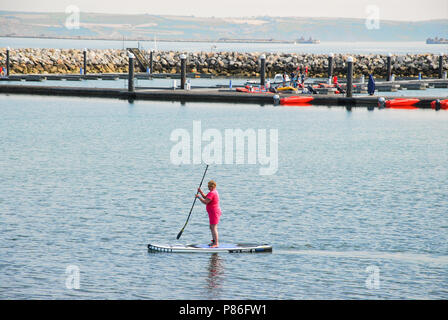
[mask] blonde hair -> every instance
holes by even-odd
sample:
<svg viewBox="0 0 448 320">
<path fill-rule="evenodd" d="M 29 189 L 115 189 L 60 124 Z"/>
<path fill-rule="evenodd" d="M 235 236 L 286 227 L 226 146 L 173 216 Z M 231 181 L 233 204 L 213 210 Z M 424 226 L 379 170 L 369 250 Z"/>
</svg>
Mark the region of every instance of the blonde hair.
<svg viewBox="0 0 448 320">
<path fill-rule="evenodd" d="M 208 187 L 216 188 L 216 182 L 212 180 L 211 179 L 208 183 Z"/>
</svg>

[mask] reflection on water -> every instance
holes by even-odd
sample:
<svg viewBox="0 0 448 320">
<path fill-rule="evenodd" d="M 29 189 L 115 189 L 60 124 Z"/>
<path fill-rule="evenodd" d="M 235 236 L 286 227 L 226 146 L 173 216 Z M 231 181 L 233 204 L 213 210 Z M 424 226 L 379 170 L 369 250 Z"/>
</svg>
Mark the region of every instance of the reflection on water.
<svg viewBox="0 0 448 320">
<path fill-rule="evenodd" d="M 219 298 L 221 291 L 224 279 L 224 266 L 222 258 L 220 257 L 218 253 L 213 253 L 210 257 L 208 268 L 207 286 L 209 293 L 209 299 L 215 298 Z"/>
</svg>

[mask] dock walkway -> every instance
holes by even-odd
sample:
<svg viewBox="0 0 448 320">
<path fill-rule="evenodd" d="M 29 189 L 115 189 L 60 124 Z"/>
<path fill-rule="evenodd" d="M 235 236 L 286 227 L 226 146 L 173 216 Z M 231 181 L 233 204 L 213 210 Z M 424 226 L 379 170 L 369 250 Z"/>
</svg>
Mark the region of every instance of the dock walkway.
<svg viewBox="0 0 448 320">
<path fill-rule="evenodd" d="M 130 100 L 148 100 L 169 101 L 192 102 L 205 102 L 209 103 L 213 102 L 230 103 L 247 103 L 265 105 L 270 105 L 274 104 L 274 94 L 270 93 L 249 93 L 237 92 L 231 89 L 211 89 L 207 88 L 203 89 L 183 90 L 163 89 L 138 89 L 133 92 L 117 88 L 99 88 L 77 87 L 51 86 L 27 85 L 0 85 L 0 93 L 7 94 L 21 94 L 82 97 L 107 98 L 114 98 Z M 338 95 L 330 94 L 328 95 L 313 95 L 312 105 L 349 106 L 360 106 L 369 107 L 378 105 L 378 96 L 355 96 L 350 98 Z M 430 108 L 430 103 L 437 99 L 448 99 L 448 93 L 446 97 L 418 97 L 419 101 L 416 106 L 422 108 Z M 290 96 L 293 94 L 279 94 L 280 98 Z M 397 98 L 392 96 L 384 96 L 385 100 Z"/>
</svg>

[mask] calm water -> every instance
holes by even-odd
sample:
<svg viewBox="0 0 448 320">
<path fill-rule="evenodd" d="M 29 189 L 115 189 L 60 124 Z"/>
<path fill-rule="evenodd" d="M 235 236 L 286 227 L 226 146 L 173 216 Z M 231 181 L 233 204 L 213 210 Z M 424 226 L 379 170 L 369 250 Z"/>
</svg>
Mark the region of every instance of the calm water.
<svg viewBox="0 0 448 320">
<path fill-rule="evenodd" d="M 0 95 L 0 298 L 5 299 L 388 299 L 448 299 L 448 185 L 448 112 L 428 110 L 376 110 L 315 107 L 308 108 L 196 103 L 129 102 L 117 100 Z M 201 120 L 202 129 L 278 129 L 278 172 L 270 176 L 259 176 L 260 165 L 211 165 L 206 178 L 217 180 L 223 212 L 220 228 L 221 241 L 270 243 L 275 246 L 273 254 L 149 254 L 145 248 L 148 243 L 188 243 L 209 241 L 208 219 L 203 206 L 198 204 L 180 241 L 174 240 L 186 218 L 205 165 L 172 165 L 170 133 L 180 127 L 192 133 L 193 120 Z M 80 288 L 76 290 L 66 288 L 67 266 L 77 266 L 80 271 Z M 368 287 L 372 269 L 377 271 L 377 285 Z"/>
<path fill-rule="evenodd" d="M 448 45 L 441 44 L 435 45 L 427 45 L 425 41 L 413 42 L 322 42 L 319 44 L 292 44 L 240 43 L 184 42 L 124 41 L 88 40 L 59 39 L 17 38 L 0 37 L 0 48 L 10 47 L 13 48 L 42 48 L 81 49 L 85 48 L 96 49 L 122 49 L 130 47 L 140 47 L 146 49 L 167 51 L 169 50 L 195 52 L 200 51 L 226 51 L 249 52 L 278 52 L 328 54 L 329 52 L 337 53 L 368 54 L 388 54 L 427 53 L 440 54 L 440 52 L 448 53 Z"/>
</svg>

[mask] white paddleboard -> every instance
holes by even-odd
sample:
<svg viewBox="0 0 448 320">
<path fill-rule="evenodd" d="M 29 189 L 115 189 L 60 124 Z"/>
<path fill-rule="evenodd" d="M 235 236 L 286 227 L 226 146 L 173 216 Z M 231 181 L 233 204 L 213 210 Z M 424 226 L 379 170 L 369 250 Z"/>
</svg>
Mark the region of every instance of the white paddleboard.
<svg viewBox="0 0 448 320">
<path fill-rule="evenodd" d="M 168 245 L 148 244 L 148 251 L 153 252 L 185 253 L 217 253 L 221 252 L 228 253 L 251 253 L 268 252 L 272 252 L 272 246 L 267 244 L 258 245 L 256 244 L 228 244 L 224 243 L 219 245 L 219 247 L 212 248 L 207 244 L 198 244 L 176 245 Z"/>
</svg>

